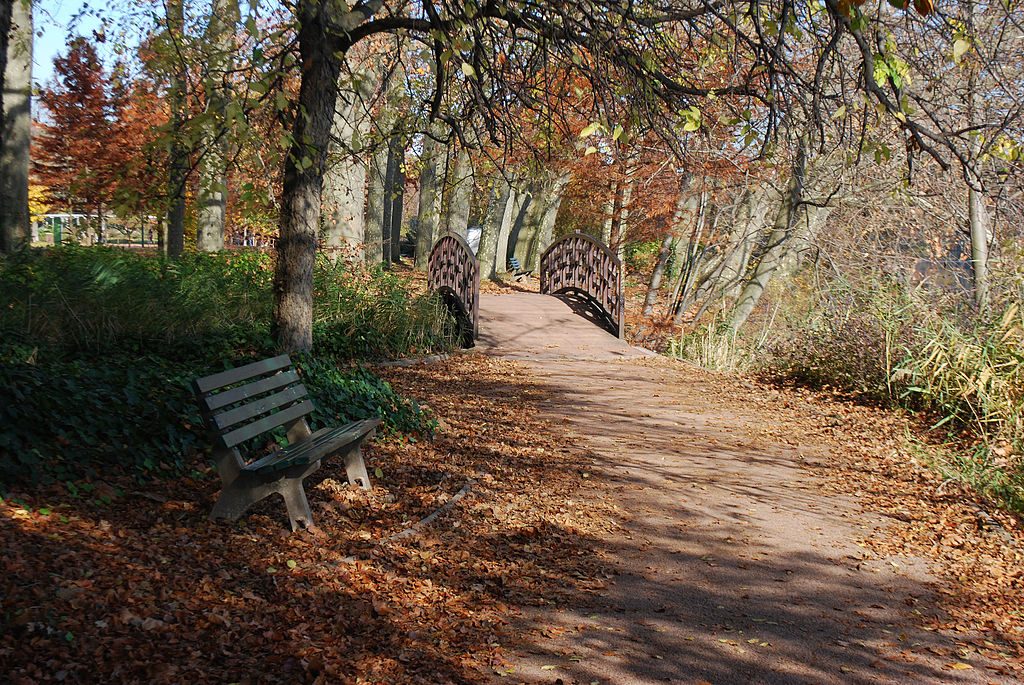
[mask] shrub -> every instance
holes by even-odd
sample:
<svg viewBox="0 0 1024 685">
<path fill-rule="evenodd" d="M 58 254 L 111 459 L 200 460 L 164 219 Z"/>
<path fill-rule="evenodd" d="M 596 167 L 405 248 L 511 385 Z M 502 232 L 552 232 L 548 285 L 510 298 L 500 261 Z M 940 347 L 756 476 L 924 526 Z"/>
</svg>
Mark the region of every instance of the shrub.
<svg viewBox="0 0 1024 685">
<path fill-rule="evenodd" d="M 223 364 L 198 368 L 157 357 L 129 358 L 120 356 L 46 364 L 39 363 L 23 348 L 8 348 L 0 354 L 0 491 L 11 484 L 47 480 L 75 480 L 113 471 L 137 476 L 181 472 L 192 455 L 209 447 L 190 385 L 193 379 L 223 369 Z M 371 417 L 382 417 L 386 432 L 432 433 L 435 423 L 413 400 L 400 397 L 387 383 L 362 368 L 341 369 L 329 361 L 302 354 L 295 361 L 317 410 L 310 418 L 315 428 Z M 250 358 L 233 361 L 232 367 L 254 360 Z"/>
</svg>

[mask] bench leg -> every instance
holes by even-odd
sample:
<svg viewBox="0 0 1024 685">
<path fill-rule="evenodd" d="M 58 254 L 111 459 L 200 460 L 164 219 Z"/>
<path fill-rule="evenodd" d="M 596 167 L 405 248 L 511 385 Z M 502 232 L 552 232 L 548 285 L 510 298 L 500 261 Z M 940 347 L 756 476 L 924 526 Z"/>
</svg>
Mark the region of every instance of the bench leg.
<svg viewBox="0 0 1024 685">
<path fill-rule="evenodd" d="M 318 469 L 321 463 L 317 461 L 288 471 L 283 477 L 268 482 L 262 480 L 247 472 L 242 472 L 229 483 L 225 483 L 209 517 L 212 520 L 222 520 L 237 521 L 252 505 L 273 494 L 278 493 L 284 498 L 291 527 L 293 532 L 301 526 L 307 527 L 313 524 L 313 519 L 303 487 L 303 479 Z"/>
<path fill-rule="evenodd" d="M 294 532 L 301 527 L 307 528 L 313 524 L 313 519 L 304 490 L 302 480 L 297 478 L 289 478 L 281 481 L 279 491 L 284 499 L 292 531 Z"/>
<path fill-rule="evenodd" d="M 360 488 L 367 490 L 373 489 L 364 461 L 359 444 L 356 444 L 354 449 L 350 449 L 344 454 L 344 461 L 347 478 L 350 484 L 358 484 Z"/>
</svg>

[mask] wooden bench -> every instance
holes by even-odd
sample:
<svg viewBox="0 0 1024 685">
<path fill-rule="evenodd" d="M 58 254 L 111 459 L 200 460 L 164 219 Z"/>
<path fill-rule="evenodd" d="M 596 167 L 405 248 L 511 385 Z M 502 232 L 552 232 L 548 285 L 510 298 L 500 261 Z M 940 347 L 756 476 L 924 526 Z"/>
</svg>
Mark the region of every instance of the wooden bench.
<svg viewBox="0 0 1024 685">
<path fill-rule="evenodd" d="M 533 270 L 524 270 L 517 257 L 508 257 L 508 263 L 510 268 L 513 281 L 519 281 L 527 277 L 533 273 Z"/>
<path fill-rule="evenodd" d="M 381 419 L 366 419 L 338 427 L 331 427 L 312 432 L 304 418 L 315 409 L 286 354 L 194 380 L 193 385 L 206 425 L 214 445 L 216 463 L 223 487 L 210 518 L 235 521 L 257 502 L 274 493 L 283 495 L 293 532 L 300 526 L 310 526 L 313 522 L 302 480 L 319 469 L 322 458 L 339 454 L 343 456 L 349 482 L 370 490 L 371 485 L 361 452 L 361 442 L 373 434 Z M 285 430 L 288 444 L 264 456 L 244 457 L 238 449 L 242 444 L 281 428 Z"/>
</svg>

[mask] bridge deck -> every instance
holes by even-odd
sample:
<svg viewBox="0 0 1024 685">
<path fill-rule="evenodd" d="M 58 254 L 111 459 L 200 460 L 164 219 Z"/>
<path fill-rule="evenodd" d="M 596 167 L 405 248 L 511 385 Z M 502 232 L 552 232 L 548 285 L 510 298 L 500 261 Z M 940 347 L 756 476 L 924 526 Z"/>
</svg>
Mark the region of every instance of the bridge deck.
<svg viewBox="0 0 1024 685">
<path fill-rule="evenodd" d="M 516 359 L 618 359 L 630 357 L 653 356 L 651 352 L 633 347 L 574 311 L 568 303 L 557 297 L 535 293 L 517 293 L 513 294 L 481 294 L 479 307 L 480 331 L 475 349 L 485 354 Z"/>
</svg>

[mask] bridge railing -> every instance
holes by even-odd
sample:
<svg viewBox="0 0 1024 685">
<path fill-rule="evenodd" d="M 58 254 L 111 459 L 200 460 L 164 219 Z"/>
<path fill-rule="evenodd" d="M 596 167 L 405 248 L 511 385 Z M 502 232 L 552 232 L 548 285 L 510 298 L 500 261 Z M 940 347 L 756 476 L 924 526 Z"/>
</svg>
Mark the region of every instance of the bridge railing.
<svg viewBox="0 0 1024 685">
<path fill-rule="evenodd" d="M 428 263 L 428 286 L 430 290 L 439 292 L 458 323 L 461 343 L 464 347 L 472 347 L 479 333 L 479 264 L 465 239 L 455 233 L 446 233 L 436 241 L 430 253 Z"/>
<path fill-rule="evenodd" d="M 540 271 L 541 293 L 550 294 L 566 293 L 582 297 L 600 316 L 618 338 L 624 338 L 624 303 L 622 283 L 622 263 L 610 249 L 600 241 L 586 234 L 574 233 L 560 239 L 549 246 L 540 259 Z"/>
</svg>

